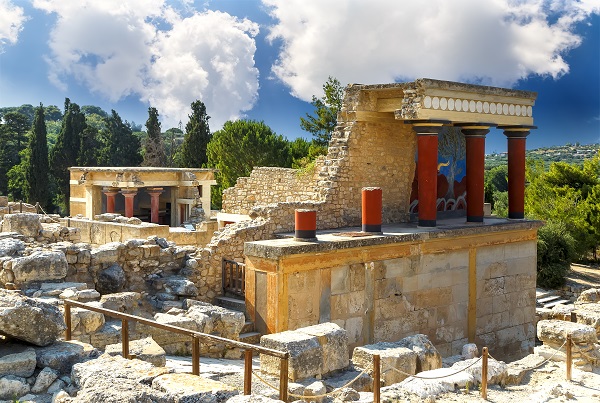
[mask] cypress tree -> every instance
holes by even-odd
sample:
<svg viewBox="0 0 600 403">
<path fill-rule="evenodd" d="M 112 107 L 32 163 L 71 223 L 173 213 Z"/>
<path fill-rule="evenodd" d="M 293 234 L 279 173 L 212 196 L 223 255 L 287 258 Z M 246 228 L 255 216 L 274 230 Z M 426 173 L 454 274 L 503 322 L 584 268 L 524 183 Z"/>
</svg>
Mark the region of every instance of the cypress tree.
<svg viewBox="0 0 600 403">
<path fill-rule="evenodd" d="M 180 154 L 179 163 L 180 167 L 198 168 L 207 163 L 207 158 L 206 149 L 211 137 L 208 121 L 211 117 L 206 114 L 206 108 L 203 102 L 196 100 L 191 104 L 192 112 L 186 125 L 186 131 Z"/>
<path fill-rule="evenodd" d="M 140 154 L 140 139 L 133 134 L 130 124 L 127 122 L 123 122 L 121 118 L 115 110 L 112 110 L 110 116 L 105 118 L 106 128 L 102 130 L 101 134 L 103 145 L 99 157 L 100 164 L 107 166 L 124 167 L 128 166 L 133 167 L 139 166 L 142 161 L 142 157 Z"/>
<path fill-rule="evenodd" d="M 158 113 L 157 109 L 153 107 L 148 108 L 149 117 L 146 122 L 147 136 L 144 142 L 144 155 L 143 166 L 160 167 L 166 166 L 166 155 L 163 143 L 161 137 L 161 124 L 158 120 Z"/>
<path fill-rule="evenodd" d="M 29 157 L 25 163 L 25 172 L 26 182 L 25 195 L 28 203 L 35 204 L 37 201 L 45 210 L 49 205 L 49 166 L 48 157 L 47 134 L 44 116 L 44 108 L 40 102 L 40 106 L 35 111 L 35 116 L 29 143 Z"/>
</svg>

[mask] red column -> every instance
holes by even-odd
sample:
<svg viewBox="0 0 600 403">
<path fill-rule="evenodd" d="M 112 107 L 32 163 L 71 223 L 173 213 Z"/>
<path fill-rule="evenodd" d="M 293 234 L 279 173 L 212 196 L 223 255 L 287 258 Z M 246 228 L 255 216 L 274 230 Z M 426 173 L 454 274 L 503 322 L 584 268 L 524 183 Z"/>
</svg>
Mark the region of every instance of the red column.
<svg viewBox="0 0 600 403">
<path fill-rule="evenodd" d="M 504 132 L 508 140 L 508 188 L 509 210 L 508 218 L 515 219 L 524 219 L 525 163 L 526 138 L 529 134 L 531 129 L 537 128 L 533 126 L 517 126 L 513 127 L 507 126 L 503 126 Z"/>
<path fill-rule="evenodd" d="M 151 223 L 159 223 L 159 195 L 163 192 L 163 188 L 147 188 L 146 191 L 151 197 Z"/>
<path fill-rule="evenodd" d="M 133 190 L 127 189 L 129 190 L 121 190 L 121 192 L 125 198 L 125 216 L 128 217 L 133 217 L 134 207 L 134 199 L 137 194 L 137 189 Z"/>
<path fill-rule="evenodd" d="M 103 193 L 106 197 L 106 213 L 114 213 L 115 211 L 115 197 L 118 192 L 119 192 L 118 189 L 108 188 L 104 188 L 102 191 Z"/>
<path fill-rule="evenodd" d="M 362 189 L 362 231 L 372 233 L 382 233 L 382 189 L 378 187 L 366 187 Z"/>
<path fill-rule="evenodd" d="M 295 239 L 297 240 L 312 241 L 316 240 L 317 214 L 316 210 L 300 209 L 295 209 Z"/>
<path fill-rule="evenodd" d="M 466 143 L 466 166 L 467 216 L 467 222 L 483 222 L 484 212 L 484 181 L 485 159 L 485 137 L 489 130 L 489 125 L 464 125 L 461 130 L 465 137 Z"/>
<path fill-rule="evenodd" d="M 418 159 L 417 163 L 418 183 L 418 225 L 424 227 L 435 227 L 437 214 L 437 175 L 438 153 L 438 134 L 442 131 L 443 124 L 450 123 L 445 121 L 404 121 L 413 125 L 413 129 L 417 135 Z"/>
</svg>

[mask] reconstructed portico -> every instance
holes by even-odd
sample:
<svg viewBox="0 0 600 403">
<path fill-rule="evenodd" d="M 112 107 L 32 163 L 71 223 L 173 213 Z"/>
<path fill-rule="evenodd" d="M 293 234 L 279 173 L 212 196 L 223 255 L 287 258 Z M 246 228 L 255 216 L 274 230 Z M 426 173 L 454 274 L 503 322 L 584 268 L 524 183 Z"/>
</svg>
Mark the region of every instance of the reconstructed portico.
<svg viewBox="0 0 600 403">
<path fill-rule="evenodd" d="M 191 207 L 200 204 L 206 212 L 210 212 L 211 197 L 210 186 L 216 185 L 213 169 L 137 167 L 71 167 L 70 172 L 70 212 L 72 216 L 79 214 L 89 218 L 102 213 L 120 213 L 127 217 L 137 216 L 148 222 L 177 226 L 186 221 L 189 216 Z"/>
</svg>

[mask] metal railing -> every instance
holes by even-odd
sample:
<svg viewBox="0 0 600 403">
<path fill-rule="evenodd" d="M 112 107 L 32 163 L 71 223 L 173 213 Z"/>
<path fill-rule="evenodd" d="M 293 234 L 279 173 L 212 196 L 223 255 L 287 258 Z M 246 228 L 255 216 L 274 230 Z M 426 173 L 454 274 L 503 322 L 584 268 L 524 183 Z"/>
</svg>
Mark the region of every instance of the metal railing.
<svg viewBox="0 0 600 403">
<path fill-rule="evenodd" d="M 86 309 L 91 311 L 98 312 L 110 317 L 121 319 L 122 325 L 121 331 L 122 335 L 122 355 L 124 358 L 131 359 L 136 357 L 129 354 L 129 321 L 137 322 L 160 329 L 190 336 L 192 340 L 192 374 L 200 376 L 200 340 L 207 342 L 215 342 L 224 343 L 244 350 L 245 367 L 244 368 L 244 394 L 251 395 L 252 359 L 253 352 L 270 355 L 280 359 L 280 368 L 279 399 L 287 402 L 288 392 L 288 369 L 289 353 L 250 344 L 213 335 L 203 333 L 171 325 L 158 323 L 152 320 L 104 308 L 89 305 L 76 301 L 65 299 L 64 305 L 66 328 L 65 340 L 71 340 L 72 336 L 71 310 L 71 306 Z"/>
<path fill-rule="evenodd" d="M 224 294 L 228 292 L 240 296 L 244 296 L 245 292 L 245 264 L 231 260 L 223 259 L 222 262 L 222 285 Z"/>
</svg>

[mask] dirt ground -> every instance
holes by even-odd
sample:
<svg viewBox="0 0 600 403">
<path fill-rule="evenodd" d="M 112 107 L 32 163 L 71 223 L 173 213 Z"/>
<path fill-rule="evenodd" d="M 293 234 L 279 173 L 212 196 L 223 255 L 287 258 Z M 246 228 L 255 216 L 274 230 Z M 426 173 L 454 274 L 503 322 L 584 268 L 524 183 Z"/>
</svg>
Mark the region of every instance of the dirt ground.
<svg viewBox="0 0 600 403">
<path fill-rule="evenodd" d="M 583 285 L 592 288 L 600 287 L 600 267 L 597 265 L 589 265 L 571 264 L 571 271 L 567 277 L 566 282 L 568 285 L 575 284 Z"/>
</svg>

